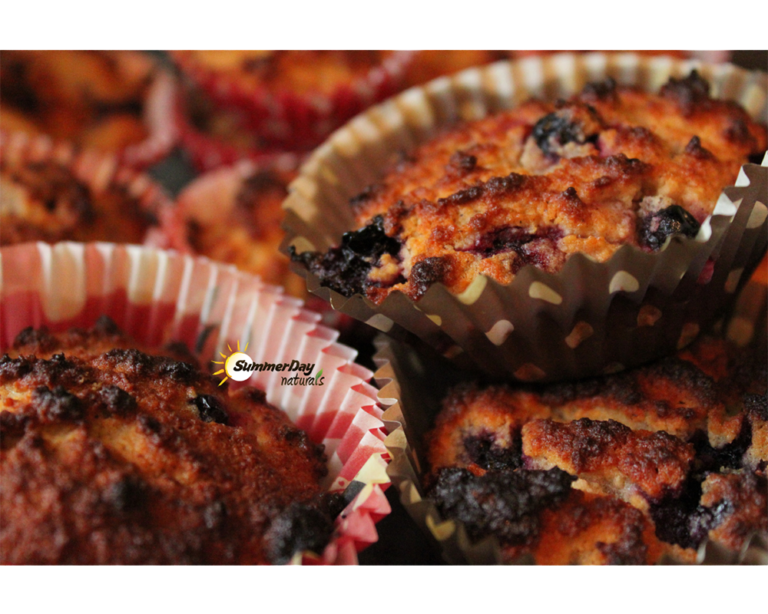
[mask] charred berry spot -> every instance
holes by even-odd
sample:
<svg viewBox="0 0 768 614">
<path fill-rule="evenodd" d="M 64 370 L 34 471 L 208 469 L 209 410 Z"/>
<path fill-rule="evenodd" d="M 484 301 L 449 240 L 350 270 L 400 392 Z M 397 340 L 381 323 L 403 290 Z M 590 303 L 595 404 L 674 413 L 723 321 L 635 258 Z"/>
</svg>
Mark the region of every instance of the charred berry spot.
<svg viewBox="0 0 768 614">
<path fill-rule="evenodd" d="M 169 377 L 176 382 L 190 384 L 196 379 L 196 371 L 194 367 L 187 363 L 162 357 L 160 362 L 158 370 L 159 375 Z"/>
<path fill-rule="evenodd" d="M 13 346 L 16 349 L 26 346 L 34 346 L 43 352 L 48 351 L 55 347 L 56 341 L 54 337 L 48 333 L 48 329 L 44 327 L 37 329 L 32 327 L 28 327 L 19 332 L 14 341 Z"/>
<path fill-rule="evenodd" d="M 341 245 L 358 256 L 378 258 L 386 252 L 393 255 L 398 253 L 400 248 L 400 243 L 396 240 L 386 235 L 383 226 L 383 220 L 382 216 L 375 216 L 368 225 L 356 231 L 348 232 L 343 235 Z"/>
<path fill-rule="evenodd" d="M 430 257 L 420 261 L 413 265 L 410 274 L 410 280 L 416 297 L 421 297 L 431 285 L 437 282 L 445 280 L 450 273 L 451 269 L 451 261 L 445 257 Z"/>
<path fill-rule="evenodd" d="M 583 144 L 596 142 L 598 134 L 594 125 L 591 132 L 588 127 L 588 123 L 594 123 L 594 117 L 590 118 L 593 122 L 587 122 L 576 116 L 577 109 L 566 107 L 543 117 L 534 125 L 532 136 L 541 151 L 552 160 L 558 160 L 562 154 L 562 147 L 570 143 Z M 587 112 L 588 116 L 595 116 L 595 111 L 587 106 Z"/>
<path fill-rule="evenodd" d="M 31 372 L 36 361 L 34 357 L 27 357 L 21 356 L 17 358 L 12 358 L 5 353 L 0 360 L 0 381 L 7 381 L 22 378 Z"/>
<path fill-rule="evenodd" d="M 707 536 L 709 523 L 706 512 L 699 504 L 702 490 L 700 481 L 692 478 L 685 483 L 681 496 L 673 498 L 666 498 L 659 502 L 651 503 L 650 512 L 656 528 L 656 534 L 658 538 L 665 542 L 678 545 L 684 548 L 696 548 Z"/>
<path fill-rule="evenodd" d="M 492 433 L 485 433 L 467 437 L 462 441 L 468 456 L 471 461 L 486 470 L 497 471 L 506 469 L 513 470 L 522 467 L 522 441 L 519 431 L 512 439 L 509 447 L 503 447 L 495 444 L 496 436 Z"/>
<path fill-rule="evenodd" d="M 138 419 L 139 425 L 141 430 L 146 433 L 152 435 L 156 435 L 160 433 L 162 429 L 162 426 L 159 421 L 155 418 L 145 414 L 141 414 Z"/>
<path fill-rule="evenodd" d="M 744 395 L 743 400 L 744 409 L 747 414 L 762 421 L 768 421 L 768 395 L 748 394 L 750 393 Z"/>
<path fill-rule="evenodd" d="M 527 176 L 515 173 L 512 173 L 503 177 L 494 177 L 488 180 L 485 186 L 490 196 L 495 197 L 510 193 L 523 187 L 528 179 Z"/>
<path fill-rule="evenodd" d="M 84 409 L 82 404 L 78 398 L 70 393 L 62 387 L 58 386 L 52 390 L 43 386 L 35 389 L 32 394 L 32 405 L 35 406 L 40 416 L 44 419 L 54 421 L 58 420 L 71 421 L 76 421 L 84 418 Z"/>
<path fill-rule="evenodd" d="M 466 153 L 462 151 L 456 151 L 451 157 L 446 168 L 448 172 L 460 175 L 472 172 L 477 167 L 477 157 Z"/>
<path fill-rule="evenodd" d="M 137 407 L 136 399 L 128 393 L 117 386 L 108 385 L 99 390 L 99 395 L 100 399 L 110 413 L 120 416 L 125 416 L 135 411 Z"/>
<path fill-rule="evenodd" d="M 751 443 L 752 437 L 752 430 L 749 422 L 744 420 L 738 435 L 733 441 L 717 448 L 711 446 L 707 434 L 702 432 L 697 432 L 692 439 L 696 453 L 697 469 L 707 471 L 718 471 L 723 468 L 732 469 L 742 468 L 743 458 Z"/>
<path fill-rule="evenodd" d="M 381 191 L 381 184 L 372 184 L 367 186 L 358 194 L 350 199 L 350 206 L 353 210 L 358 209 L 370 201 Z"/>
<path fill-rule="evenodd" d="M 580 98 L 586 102 L 607 101 L 615 101 L 617 97 L 616 89 L 617 85 L 615 81 L 611 76 L 602 81 L 589 83 L 584 86 Z"/>
<path fill-rule="evenodd" d="M 445 198 L 441 198 L 437 200 L 438 206 L 453 205 L 461 205 L 476 201 L 482 197 L 484 193 L 484 189 L 480 184 L 457 192 Z"/>
<path fill-rule="evenodd" d="M 211 395 L 199 395 L 191 400 L 192 404 L 197 408 L 200 419 L 205 422 L 214 422 L 225 425 L 228 424 L 229 418 L 227 413 L 219 400 L 215 397 Z"/>
<path fill-rule="evenodd" d="M 643 565 L 646 561 L 648 548 L 643 539 L 642 531 L 639 526 L 629 524 L 623 527 L 620 538 L 615 542 L 608 544 L 600 541 L 596 545 L 597 549 L 605 556 L 607 564 L 612 565 Z"/>
<path fill-rule="evenodd" d="M 750 144 L 753 142 L 753 138 L 750 132 L 747 124 L 743 118 L 734 118 L 729 124 L 724 133 L 725 138 L 729 141 L 735 144 Z"/>
<path fill-rule="evenodd" d="M 533 234 L 528 229 L 519 227 L 507 227 L 491 231 L 480 236 L 471 248 L 464 250 L 485 258 L 503 253 L 514 252 L 517 256 L 512 265 L 515 273 L 524 266 L 530 264 L 546 270 L 556 270 L 562 263 L 565 257 L 558 247 L 558 242 L 562 235 L 562 230 L 554 227 L 546 227 L 537 229 Z"/>
<path fill-rule="evenodd" d="M 639 243 L 652 251 L 657 251 L 662 247 L 669 236 L 682 235 L 691 238 L 696 236 L 701 225 L 689 212 L 679 205 L 672 205 L 644 218 L 639 225 Z"/>
<path fill-rule="evenodd" d="M 693 136 L 686 146 L 685 149 L 685 153 L 699 159 L 705 160 L 714 158 L 713 154 L 702 146 L 698 136 Z"/>
<path fill-rule="evenodd" d="M 152 368 L 154 361 L 152 357 L 136 349 L 131 349 L 115 348 L 105 353 L 104 357 L 109 363 L 126 367 L 131 371 L 137 374 L 143 374 L 147 370 Z"/>
<path fill-rule="evenodd" d="M 321 552 L 329 540 L 334 530 L 333 519 L 323 505 L 302 503 L 293 503 L 275 517 L 265 535 L 265 541 L 269 558 L 275 563 L 287 563 L 295 553 L 307 550 L 317 553 Z"/>
<path fill-rule="evenodd" d="M 398 240 L 386 235 L 383 226 L 383 217 L 375 216 L 368 225 L 359 230 L 344 233 L 340 247 L 329 249 L 324 255 L 313 251 L 296 254 L 295 249 L 291 248 L 291 259 L 302 263 L 325 285 L 346 296 L 363 293 L 367 285 L 367 276 L 372 266 L 385 254 L 394 256 L 399 253 L 401 244 Z"/>
<path fill-rule="evenodd" d="M 697 105 L 709 99 L 710 84 L 702 78 L 696 70 L 693 70 L 686 78 L 682 79 L 671 78 L 660 90 L 660 95 L 665 98 L 675 101 L 683 114 L 688 115 L 692 114 Z"/>
<path fill-rule="evenodd" d="M 124 513 L 140 509 L 143 505 L 146 499 L 146 484 L 137 476 L 128 475 L 122 478 L 108 487 L 103 495 L 104 502 L 114 509 L 117 513 Z"/>
<path fill-rule="evenodd" d="M 436 482 L 428 496 L 433 500 L 443 516 L 462 522 L 473 539 L 478 539 L 494 533 L 503 544 L 524 544 L 532 542 L 538 535 L 540 523 L 539 517 L 542 510 L 556 506 L 566 499 L 571 489 L 571 483 L 575 478 L 556 468 L 546 471 L 527 470 L 509 471 L 491 471 L 481 476 L 476 476 L 466 469 L 458 468 L 444 468 L 439 471 Z"/>
</svg>

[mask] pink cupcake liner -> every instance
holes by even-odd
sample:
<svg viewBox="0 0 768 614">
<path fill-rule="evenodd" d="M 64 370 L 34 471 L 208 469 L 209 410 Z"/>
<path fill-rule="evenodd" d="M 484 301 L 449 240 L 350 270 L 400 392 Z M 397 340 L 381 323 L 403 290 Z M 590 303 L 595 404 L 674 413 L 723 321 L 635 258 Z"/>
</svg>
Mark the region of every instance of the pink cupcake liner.
<svg viewBox="0 0 768 614">
<path fill-rule="evenodd" d="M 8 347 L 23 328 L 46 326 L 53 331 L 92 326 L 101 314 L 109 316 L 126 333 L 144 345 L 157 346 L 172 341 L 184 342 L 204 364 L 229 346 L 248 343 L 248 355 L 256 361 L 283 362 L 295 359 L 314 363 L 326 373 L 324 386 L 284 387 L 274 373 L 264 372 L 241 385 L 256 386 L 265 391 L 268 401 L 284 410 L 315 442 L 325 444 L 329 471 L 325 484 L 330 491 L 346 491 L 355 496 L 336 520 L 336 534 L 322 553 L 296 554 L 293 563 L 324 564 L 356 564 L 358 551 L 377 540 L 375 523 L 391 511 L 383 491 L 391 484 L 385 470 L 390 457 L 384 444 L 385 432 L 375 388 L 368 383 L 373 373 L 354 363 L 357 351 L 334 342 L 339 333 L 318 324 L 319 314 L 304 309 L 302 301 L 282 295 L 282 289 L 264 284 L 260 279 L 206 259 L 142 246 L 66 242 L 57 244 L 29 243 L 0 249 L 0 351 Z"/>
<path fill-rule="evenodd" d="M 121 161 L 137 168 L 144 169 L 160 161 L 169 154 L 178 141 L 178 133 L 174 120 L 174 110 L 173 106 L 178 83 L 173 75 L 158 69 L 147 94 L 143 111 L 143 122 L 149 134 L 144 141 L 127 146 L 117 154 Z"/>
<path fill-rule="evenodd" d="M 173 58 L 183 72 L 219 106 L 239 108 L 248 116 L 251 129 L 277 147 L 288 150 L 305 149 L 313 147 L 345 121 L 375 103 L 400 90 L 405 69 L 412 58 L 412 52 L 401 51 L 395 53 L 357 82 L 342 86 L 329 95 L 317 93 L 303 94 L 287 91 L 272 92 L 265 89 L 252 90 L 245 87 L 230 76 L 214 72 L 197 63 L 183 52 L 170 52 Z"/>
</svg>

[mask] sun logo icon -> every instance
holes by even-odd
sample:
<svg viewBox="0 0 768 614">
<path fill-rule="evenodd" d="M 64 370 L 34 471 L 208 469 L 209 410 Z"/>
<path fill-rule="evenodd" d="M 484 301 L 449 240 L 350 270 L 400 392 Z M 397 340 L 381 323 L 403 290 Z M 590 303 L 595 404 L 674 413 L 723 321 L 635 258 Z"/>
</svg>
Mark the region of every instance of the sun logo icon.
<svg viewBox="0 0 768 614">
<path fill-rule="evenodd" d="M 225 360 L 221 361 L 212 361 L 214 364 L 223 365 L 223 368 L 213 374 L 216 375 L 225 374 L 219 385 L 220 386 L 230 378 L 236 381 L 244 381 L 252 375 L 249 371 L 241 370 L 235 370 L 235 365 L 241 360 L 248 363 L 252 362 L 251 358 L 244 353 L 248 347 L 248 343 L 241 351 L 239 340 L 237 343 L 237 350 L 233 350 L 228 344 L 227 347 L 231 355 L 228 356 L 220 352 L 220 356 Z"/>
</svg>

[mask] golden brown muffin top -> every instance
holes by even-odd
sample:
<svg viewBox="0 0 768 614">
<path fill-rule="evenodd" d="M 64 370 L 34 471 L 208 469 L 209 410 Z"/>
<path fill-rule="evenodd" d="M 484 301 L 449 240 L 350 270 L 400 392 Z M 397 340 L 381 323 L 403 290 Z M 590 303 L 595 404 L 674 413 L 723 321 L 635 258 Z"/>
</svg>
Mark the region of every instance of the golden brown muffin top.
<svg viewBox="0 0 768 614">
<path fill-rule="evenodd" d="M 429 467 L 425 480 L 428 495 L 445 516 L 463 521 L 474 539 L 496 534 L 508 561 L 528 552 L 543 562 L 610 562 L 596 542 L 607 543 L 601 531 L 610 525 L 616 532 L 623 521 L 591 519 L 585 511 L 584 530 L 592 536 L 586 542 L 578 530 L 567 529 L 569 490 L 583 491 L 611 503 L 598 503 L 625 515 L 628 508 L 644 519 L 628 521 L 638 549 L 633 556 L 653 562 L 664 552 L 692 562 L 696 549 L 707 537 L 738 551 L 753 532 L 768 530 L 765 439 L 768 432 L 768 406 L 765 347 L 737 348 L 716 337 L 705 337 L 677 356 L 619 374 L 573 383 L 538 386 L 521 386 L 462 384 L 447 395 L 433 428 L 426 437 L 426 457 Z M 546 484 L 541 496 L 521 485 L 535 500 L 525 502 L 526 524 L 521 525 L 517 499 L 504 495 L 515 484 Z M 509 521 L 519 530 L 513 535 L 497 529 Z M 656 536 L 650 539 L 646 524 Z"/>
<path fill-rule="evenodd" d="M 11 162 L 5 158 L 0 158 L 0 245 L 8 245 L 32 241 L 43 241 L 51 243 L 64 240 L 81 241 L 108 241 L 124 243 L 142 243 L 149 228 L 158 225 L 156 213 L 130 192 L 127 186 L 114 182 L 98 186 L 68 166 L 53 161 L 37 162 Z"/>
<path fill-rule="evenodd" d="M 683 79 L 671 79 L 656 95 L 617 85 L 612 81 L 587 85 L 581 93 L 557 103 L 532 100 L 517 108 L 449 129 L 404 156 L 380 180 L 350 201 L 360 230 L 346 234 L 341 245 L 325 254 L 306 253 L 298 256 L 325 284 L 346 295 L 362 293 L 378 304 L 392 291 L 401 291 L 416 301 L 434 282 L 442 282 L 453 293 L 463 292 L 477 275 L 484 274 L 501 283 L 509 283 L 522 266 L 529 264 L 556 273 L 573 253 L 582 253 L 597 261 L 607 261 L 622 245 L 633 245 L 652 252 L 661 249 L 670 235 L 696 236 L 701 223 L 710 215 L 723 188 L 734 183 L 741 165 L 766 150 L 766 126 L 757 124 L 736 103 L 710 98 L 708 84 L 695 71 Z"/>
<path fill-rule="evenodd" d="M 295 176 L 295 172 L 275 169 L 255 170 L 238 180 L 234 186 L 222 186 L 216 195 L 216 206 L 202 194 L 197 197 L 182 195 L 179 201 L 187 221 L 189 232 L 189 243 L 196 252 L 218 261 L 234 264 L 239 268 L 258 275 L 269 283 L 288 286 L 297 291 L 303 284 L 300 279 L 289 272 L 289 261 L 278 249 L 285 235 L 281 227 L 283 216 L 282 203 L 287 195 L 287 185 Z"/>
<path fill-rule="evenodd" d="M 0 129 L 19 130 L 32 134 L 41 133 L 82 145 L 115 150 L 146 139 L 147 133 L 142 117 L 144 104 L 153 75 L 153 64 L 149 59 L 135 52 L 53 51 L 4 51 L 0 56 L 0 78 L 3 84 L 3 104 L 0 113 Z"/>
<path fill-rule="evenodd" d="M 119 332 L 111 321 L 103 320 L 91 331 L 74 330 L 58 335 L 27 329 L 20 334 L 11 352 L 0 359 L 0 472 L 3 488 L 0 497 L 0 551 L 4 563 L 208 563 L 260 563 L 284 561 L 303 548 L 322 549 L 332 531 L 332 518 L 320 482 L 326 471 L 322 451 L 278 409 L 266 403 L 262 392 L 247 388 L 232 394 L 193 364 L 189 353 L 179 348 L 151 352 L 143 350 Z"/>
<path fill-rule="evenodd" d="M 387 51 L 288 50 L 254 50 L 250 51 L 179 51 L 173 53 L 183 61 L 234 80 L 244 89 L 257 91 L 263 88 L 273 93 L 292 92 L 300 94 L 317 93 L 330 94 L 343 86 L 349 86 L 368 75 L 371 70 L 379 66 L 392 53 Z"/>
</svg>

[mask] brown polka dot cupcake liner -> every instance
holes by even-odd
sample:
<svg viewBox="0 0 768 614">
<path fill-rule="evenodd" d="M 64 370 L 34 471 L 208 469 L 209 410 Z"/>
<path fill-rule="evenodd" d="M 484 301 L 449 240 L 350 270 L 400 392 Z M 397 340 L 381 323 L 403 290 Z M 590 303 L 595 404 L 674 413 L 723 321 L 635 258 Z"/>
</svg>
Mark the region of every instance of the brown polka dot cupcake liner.
<svg viewBox="0 0 768 614">
<path fill-rule="evenodd" d="M 213 71 L 196 60 L 193 54 L 182 51 L 175 51 L 170 54 L 182 73 L 193 84 L 208 96 L 216 107 L 240 112 L 246 119 L 249 130 L 264 139 L 270 149 L 297 150 L 306 150 L 313 147 L 344 122 L 371 105 L 399 91 L 402 87 L 405 69 L 412 57 L 412 52 L 404 51 L 395 52 L 356 81 L 339 87 L 329 94 L 288 91 L 273 92 L 263 88 L 247 87 L 232 76 Z"/>
<path fill-rule="evenodd" d="M 260 371 L 238 386 L 255 386 L 265 392 L 267 401 L 283 410 L 294 423 L 305 431 L 314 443 L 324 444 L 328 471 L 324 484 L 330 492 L 343 494 L 347 505 L 336 519 L 334 535 L 322 552 L 305 552 L 294 555 L 293 564 L 356 564 L 358 552 L 377 540 L 376 523 L 391 512 L 384 492 L 391 483 L 385 469 L 390 457 L 384 445 L 385 431 L 376 389 L 371 385 L 372 372 L 354 362 L 358 352 L 335 341 L 339 333 L 320 324 L 320 315 L 305 308 L 302 301 L 285 295 L 281 288 L 265 284 L 256 277 L 206 259 L 144 246 L 67 242 L 55 244 L 30 243 L 0 248 L 0 352 L 12 345 L 17 334 L 25 328 L 46 326 L 52 332 L 92 327 L 102 314 L 111 318 L 121 330 L 146 347 L 160 347 L 171 342 L 183 342 L 204 365 L 230 348 L 243 347 L 254 362 L 311 362 L 325 374 L 323 386 L 283 386 L 280 372 Z"/>
<path fill-rule="evenodd" d="M 685 346 L 727 309 L 768 246 L 767 198 L 768 158 L 761 165 L 744 165 L 735 186 L 726 189 L 696 238 L 675 236 L 662 251 L 651 254 L 626 244 L 603 264 L 576 253 L 557 274 L 547 273 L 531 265 L 523 266 L 509 285 L 502 285 L 480 274 L 461 295 L 449 292 L 441 283 L 434 283 L 417 302 L 396 291 L 377 304 L 359 294 L 348 298 L 325 286 L 303 264 L 294 263 L 294 271 L 305 277 L 309 291 L 327 300 L 335 308 L 398 339 L 421 341 L 462 366 L 496 376 L 526 381 L 553 381 L 613 372 L 650 361 Z M 738 101 L 753 118 L 764 118 L 768 110 L 768 78 L 764 73 L 748 72 L 728 64 L 718 65 L 660 57 L 597 53 L 580 55 L 565 54 L 500 63 L 482 69 L 471 69 L 406 92 L 358 116 L 319 147 L 301 169 L 285 204 L 287 237 L 282 247 L 288 252 L 324 251 L 338 243 L 343 233 L 355 228 L 348 200 L 379 178 L 376 170 L 386 168 L 397 152 L 414 148 L 459 119 L 478 119 L 535 97 L 553 99 L 576 93 L 587 83 L 611 77 L 618 83 L 655 91 L 671 77 L 684 77 L 695 67 L 711 84 L 714 97 Z"/>
<path fill-rule="evenodd" d="M 378 368 L 374 377 L 380 389 L 379 398 L 386 408 L 383 418 L 390 433 L 385 442 L 391 457 L 388 473 L 399 492 L 401 503 L 446 562 L 453 564 L 494 565 L 503 563 L 502 550 L 497 539 L 491 536 L 479 540 L 471 538 L 462 522 L 444 517 L 430 498 L 426 496 L 424 480 L 428 465 L 426 460 L 425 435 L 431 430 L 447 391 L 462 382 L 474 381 L 473 375 L 450 364 L 433 352 L 416 351 L 413 347 L 380 334 L 376 340 L 377 352 L 374 358 Z M 751 343 L 764 343 L 766 336 L 766 307 L 768 299 L 768 286 L 762 273 L 758 271 L 740 293 L 731 314 L 717 323 L 716 329 L 723 330 L 726 340 L 741 346 Z M 694 563 L 709 565 L 739 564 L 768 565 L 768 534 L 749 533 L 742 549 L 737 551 L 707 539 L 698 547 Z M 661 557 L 660 564 L 691 564 L 690 560 L 683 561 L 672 552 Z M 528 554 L 518 558 L 511 564 L 536 564 L 532 555 Z"/>
<path fill-rule="evenodd" d="M 144 237 L 144 243 L 150 246 L 188 251 L 183 222 L 172 199 L 149 175 L 123 162 L 120 156 L 91 149 L 79 149 L 69 142 L 55 141 L 46 136 L 31 136 L 21 132 L 9 133 L 0 132 L 0 162 L 5 169 L 21 168 L 29 164 L 40 164 L 53 163 L 71 171 L 75 178 L 90 188 L 97 194 L 116 188 L 132 197 L 151 222 Z"/>
</svg>

